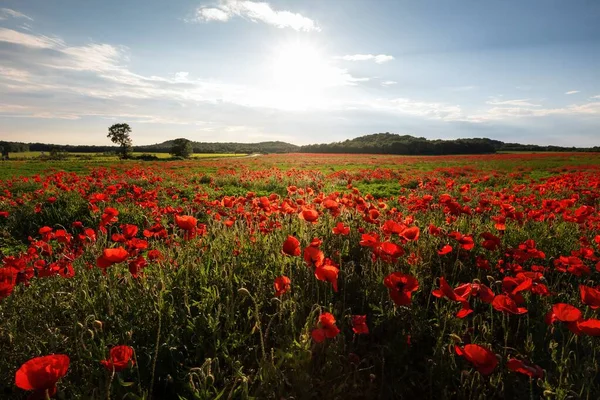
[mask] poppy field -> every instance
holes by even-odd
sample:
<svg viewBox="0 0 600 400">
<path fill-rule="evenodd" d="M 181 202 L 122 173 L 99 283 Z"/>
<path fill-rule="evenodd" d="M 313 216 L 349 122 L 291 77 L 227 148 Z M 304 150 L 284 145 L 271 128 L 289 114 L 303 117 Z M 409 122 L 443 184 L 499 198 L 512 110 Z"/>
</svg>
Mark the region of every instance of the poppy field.
<svg viewBox="0 0 600 400">
<path fill-rule="evenodd" d="M 424 157 L 362 155 L 288 154 L 235 159 L 147 162 L 125 161 L 99 165 L 48 163 L 34 161 L 4 162 L 0 193 L 0 399 L 414 399 L 595 399 L 600 398 L 600 154 L 549 153 Z"/>
</svg>

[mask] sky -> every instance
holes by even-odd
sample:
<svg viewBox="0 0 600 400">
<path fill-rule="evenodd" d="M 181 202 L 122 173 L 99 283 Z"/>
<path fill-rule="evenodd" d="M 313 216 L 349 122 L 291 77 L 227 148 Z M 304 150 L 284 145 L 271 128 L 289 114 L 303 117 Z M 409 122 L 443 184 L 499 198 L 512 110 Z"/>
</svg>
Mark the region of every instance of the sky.
<svg viewBox="0 0 600 400">
<path fill-rule="evenodd" d="M 113 0 L 91 1 L 3 0 L 0 4 L 0 140 L 65 144 L 112 144 L 106 136 L 110 124 L 129 122 L 134 145 L 153 144 L 180 137 L 207 142 L 256 142 L 276 140 L 299 144 L 335 142 L 372 133 L 387 132 L 437 139 L 486 137 L 509 142 L 579 146 L 600 146 L 600 1 L 518 0 L 489 1 L 473 0 L 271 0 L 267 2 L 244 0 Z"/>
</svg>

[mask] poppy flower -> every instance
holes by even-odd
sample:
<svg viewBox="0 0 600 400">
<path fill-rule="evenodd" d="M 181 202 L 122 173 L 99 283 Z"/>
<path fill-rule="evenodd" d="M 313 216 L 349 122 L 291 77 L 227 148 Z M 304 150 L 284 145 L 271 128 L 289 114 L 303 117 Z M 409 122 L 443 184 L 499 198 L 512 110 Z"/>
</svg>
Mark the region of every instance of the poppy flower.
<svg viewBox="0 0 600 400">
<path fill-rule="evenodd" d="M 337 235 L 348 235 L 350 232 L 350 227 L 346 226 L 341 222 L 338 222 L 336 226 L 332 229 L 332 232 Z"/>
<path fill-rule="evenodd" d="M 319 343 L 323 342 L 327 338 L 333 338 L 339 334 L 340 332 L 339 328 L 336 326 L 336 322 L 335 318 L 331 313 L 325 312 L 319 316 L 318 328 L 314 329 L 311 333 L 311 336 L 315 342 Z"/>
<path fill-rule="evenodd" d="M 284 242 L 283 245 L 282 250 L 284 254 L 292 256 L 298 256 L 301 254 L 300 243 L 298 239 L 297 239 L 293 236 L 288 236 Z"/>
<path fill-rule="evenodd" d="M 18 270 L 14 268 L 10 267 L 0 268 L 0 300 L 7 297 L 12 293 L 17 282 Z"/>
<path fill-rule="evenodd" d="M 309 246 L 304 249 L 303 257 L 305 262 L 308 266 L 313 266 L 318 267 L 322 265 L 325 259 L 324 253 L 318 248 L 313 246 Z"/>
<path fill-rule="evenodd" d="M 371 247 L 376 247 L 379 245 L 379 241 L 377 235 L 367 234 L 362 234 L 361 238 L 362 238 L 360 242 L 358 243 L 362 246 Z"/>
<path fill-rule="evenodd" d="M 590 287 L 584 285 L 580 285 L 579 288 L 580 289 L 581 301 L 592 309 L 596 309 L 600 308 L 600 290 Z"/>
<path fill-rule="evenodd" d="M 274 279 L 274 287 L 276 292 L 274 296 L 279 297 L 285 293 L 290 289 L 291 285 L 291 279 L 286 276 L 280 276 Z"/>
<path fill-rule="evenodd" d="M 466 344 L 463 349 L 455 345 L 455 350 L 456 354 L 463 357 L 468 361 L 483 375 L 487 375 L 491 374 L 498 364 L 498 361 L 494 353 L 484 347 L 474 344 Z"/>
<path fill-rule="evenodd" d="M 122 234 L 126 239 L 130 239 L 136 236 L 139 230 L 138 226 L 129 224 L 123 224 L 125 225 L 121 225 Z"/>
<path fill-rule="evenodd" d="M 129 367 L 134 365 L 135 363 L 133 359 L 134 351 L 132 347 L 124 345 L 119 345 L 111 348 L 108 359 L 100 361 L 100 362 L 107 370 L 116 372 L 120 372 Z"/>
<path fill-rule="evenodd" d="M 507 313 L 519 315 L 522 314 L 527 313 L 527 309 L 523 307 L 518 307 L 514 300 L 510 297 L 506 295 L 496 295 L 492 303 L 493 308 L 499 311 Z"/>
<path fill-rule="evenodd" d="M 420 235 L 420 230 L 416 225 L 412 227 L 404 229 L 400 235 L 401 236 L 405 239 L 411 241 L 417 241 Z"/>
<path fill-rule="evenodd" d="M 129 253 L 122 247 L 115 248 L 103 249 L 103 254 L 97 260 L 97 266 L 104 269 L 113 265 L 114 264 L 120 263 L 124 261 L 129 257 Z"/>
<path fill-rule="evenodd" d="M 376 249 L 375 254 L 376 254 L 386 261 L 390 262 L 394 262 L 401 256 L 405 253 L 404 249 L 395 243 L 386 241 L 380 244 L 379 248 Z"/>
<path fill-rule="evenodd" d="M 400 272 L 394 272 L 386 277 L 384 280 L 384 284 L 388 289 L 390 296 L 396 305 L 401 306 L 407 306 L 411 304 L 412 292 L 416 291 L 419 287 L 419 284 L 416 278 L 410 275 L 404 274 Z"/>
<path fill-rule="evenodd" d="M 369 333 L 369 329 L 366 322 L 366 315 L 353 315 L 352 318 L 352 328 L 354 333 L 357 334 L 367 334 Z"/>
<path fill-rule="evenodd" d="M 453 249 L 450 245 L 447 244 L 442 247 L 442 248 L 438 250 L 438 255 L 445 255 L 451 253 Z"/>
<path fill-rule="evenodd" d="M 303 209 L 303 210 L 300 215 L 301 219 L 303 219 L 308 222 L 315 223 L 317 222 L 319 215 L 317 211 L 312 209 Z"/>
<path fill-rule="evenodd" d="M 432 291 L 432 295 L 438 298 L 446 297 L 453 301 L 461 302 L 465 301 L 465 298 L 458 296 L 454 290 L 449 285 L 444 277 L 440 277 L 439 280 L 440 284 L 440 288 Z"/>
<path fill-rule="evenodd" d="M 528 376 L 531 378 L 543 378 L 544 372 L 540 366 L 536 365 L 532 365 L 524 362 L 524 361 L 513 358 L 508 360 L 506 365 L 509 370 L 523 374 Z"/>
<path fill-rule="evenodd" d="M 577 327 L 580 332 L 590 336 L 600 336 L 600 320 L 596 319 L 590 319 L 586 320 L 577 322 Z"/>
<path fill-rule="evenodd" d="M 34 392 L 30 398 L 45 398 L 47 393 L 48 396 L 54 396 L 57 390 L 56 385 L 59 379 L 63 377 L 67 372 L 70 362 L 68 355 L 56 354 L 33 358 L 22 365 L 17 371 L 15 377 L 15 382 L 16 386 L 24 390 L 33 390 Z"/>
<path fill-rule="evenodd" d="M 578 335 L 582 332 L 579 328 L 579 322 L 582 318 L 582 314 L 580 310 L 575 307 L 565 303 L 558 303 L 553 305 L 552 309 L 546 314 L 545 319 L 546 324 L 550 325 L 557 321 L 564 322 L 567 326 L 574 334 Z"/>
<path fill-rule="evenodd" d="M 181 229 L 189 232 L 195 230 L 197 223 L 197 219 L 191 216 L 183 215 L 185 216 L 175 215 L 175 221 L 178 227 Z"/>
<path fill-rule="evenodd" d="M 557 321 L 564 322 L 575 322 L 581 319 L 582 315 L 580 310 L 573 306 L 565 303 L 558 303 L 554 304 L 550 312 L 546 316 L 546 323 L 551 324 Z"/>
<path fill-rule="evenodd" d="M 322 265 L 315 268 L 314 273 L 316 278 L 322 281 L 326 281 L 331 283 L 333 288 L 334 292 L 338 292 L 337 277 L 338 279 L 339 270 L 336 266 L 331 264 L 330 260 L 326 260 L 327 262 Z"/>
</svg>

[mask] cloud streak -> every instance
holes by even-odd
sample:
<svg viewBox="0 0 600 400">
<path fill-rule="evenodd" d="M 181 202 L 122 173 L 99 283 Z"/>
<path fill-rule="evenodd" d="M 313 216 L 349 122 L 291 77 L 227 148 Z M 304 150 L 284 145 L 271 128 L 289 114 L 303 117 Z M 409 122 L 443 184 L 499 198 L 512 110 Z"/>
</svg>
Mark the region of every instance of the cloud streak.
<svg viewBox="0 0 600 400">
<path fill-rule="evenodd" d="M 217 6 L 211 7 L 201 7 L 196 10 L 196 14 L 192 21 L 199 22 L 226 22 L 235 17 L 240 17 L 255 22 L 261 22 L 279 28 L 289 28 L 294 30 L 307 32 L 314 31 L 318 32 L 321 30 L 313 20 L 298 13 L 283 10 L 283 11 L 274 10 L 267 2 L 258 2 L 247 0 L 222 0 Z"/>
<path fill-rule="evenodd" d="M 377 55 L 369 54 L 356 54 L 352 55 L 346 55 L 335 58 L 347 61 L 373 61 L 378 64 L 382 64 L 394 60 L 394 56 L 382 54 Z"/>
<path fill-rule="evenodd" d="M 541 105 L 531 103 L 529 99 L 502 100 L 494 99 L 486 102 L 486 104 L 493 105 L 511 106 L 524 107 L 541 107 Z"/>
<path fill-rule="evenodd" d="M 580 93 L 580 91 L 578 90 L 571 90 L 573 91 L 569 91 L 565 92 L 565 95 L 570 95 L 578 93 Z"/>
<path fill-rule="evenodd" d="M 25 19 L 31 21 L 34 19 L 20 12 L 7 8 L 0 8 L 0 20 L 5 20 L 9 18 Z"/>
</svg>

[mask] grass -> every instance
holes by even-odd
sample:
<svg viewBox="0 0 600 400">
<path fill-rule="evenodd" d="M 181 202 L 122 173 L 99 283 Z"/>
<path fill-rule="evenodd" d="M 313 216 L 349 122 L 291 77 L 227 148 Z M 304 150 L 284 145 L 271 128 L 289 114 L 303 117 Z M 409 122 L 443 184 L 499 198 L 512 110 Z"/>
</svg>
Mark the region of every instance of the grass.
<svg viewBox="0 0 600 400">
<path fill-rule="evenodd" d="M 597 338 L 587 332 L 576 336 L 563 321 L 549 325 L 543 320 L 556 302 L 577 306 L 585 320 L 595 320 L 597 313 L 580 296 L 579 285 L 594 287 L 600 283 L 595 257 L 600 257 L 600 157 L 593 154 L 508 154 L 482 157 L 412 157 L 357 155 L 283 155 L 179 161 L 11 161 L 1 163 L 0 218 L 1 284 L 14 285 L 7 277 L 16 269 L 19 282 L 8 295 L 0 289 L 0 380 L 4 399 L 23 398 L 25 391 L 15 387 L 14 373 L 30 358 L 50 354 L 67 354 L 71 361 L 68 372 L 58 383 L 58 398 L 208 399 L 221 398 L 319 398 L 376 399 L 408 398 L 462 399 L 599 398 Z M 520 316 L 486 304 L 476 290 L 466 299 L 474 312 L 465 318 L 456 318 L 461 302 L 433 296 L 443 276 L 453 288 L 463 284 L 487 285 L 498 296 L 507 296 L 528 310 Z M 419 282 L 409 303 L 397 304 L 383 280 L 394 272 L 410 275 Z M 329 272 L 299 256 L 282 253 L 287 236 L 297 237 L 302 253 L 317 237 Z M 472 343 L 490 350 L 498 364 L 488 373 L 455 352 L 455 345 L 463 348 Z M 136 352 L 132 364 L 115 375 L 100 364 L 115 345 L 130 345 Z M 340 333 L 321 342 L 315 340 L 321 314 L 333 314 Z M 105 249 L 126 247 L 127 259 L 103 269 L 97 263 Z M 541 366 L 545 373 L 532 378 L 508 369 L 509 358 Z M 355 334 L 352 322 L 355 315 L 365 315 L 369 334 Z M 273 281 L 280 276 L 290 277 L 290 289 L 277 297 Z M 178 226 L 175 216 L 194 216 L 194 235 Z M 540 271 L 522 291 L 513 293 L 512 281 Z M 383 245 L 373 248 L 361 244 L 364 234 L 376 234 Z M 482 233 L 492 233 L 499 241 L 497 249 L 484 246 Z M 300 216 L 306 208 L 318 211 L 315 224 Z M 473 248 L 465 247 L 453 231 L 473 238 Z M 350 229 L 348 236 L 333 232 L 338 222 Z M 419 227 L 419 238 L 403 233 L 406 227 Z M 499 230 L 495 217 L 506 217 L 506 230 Z M 134 226 L 139 230 L 129 238 L 118 237 Z M 119 212 L 114 221 L 105 211 L 112 207 Z M 55 233 L 64 229 L 72 236 L 68 241 Z M 446 243 L 453 249 L 446 255 L 437 252 Z M 390 233 L 388 220 L 398 224 L 397 233 Z M 39 233 L 43 226 L 51 227 L 54 234 Z M 335 200 L 337 211 L 326 203 L 325 199 Z M 150 257 L 150 250 L 158 251 L 160 258 Z M 432 224 L 442 232 L 429 231 Z"/>
<path fill-rule="evenodd" d="M 70 152 L 65 154 L 64 155 L 64 160 L 75 159 L 92 159 L 99 158 L 113 161 L 118 159 L 117 155 L 105 153 L 92 153 Z M 31 151 L 27 152 L 11 153 L 10 154 L 11 159 L 19 160 L 24 159 L 28 160 L 38 158 L 42 158 L 49 155 L 49 152 Z M 236 157 L 242 157 L 248 154 L 228 153 L 195 153 L 190 157 L 195 158 L 213 158 Z M 168 159 L 173 157 L 169 153 L 147 152 L 133 152 L 131 156 L 136 157 L 144 155 L 149 155 L 154 156 L 160 159 Z"/>
</svg>

